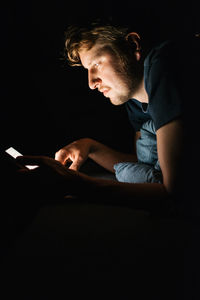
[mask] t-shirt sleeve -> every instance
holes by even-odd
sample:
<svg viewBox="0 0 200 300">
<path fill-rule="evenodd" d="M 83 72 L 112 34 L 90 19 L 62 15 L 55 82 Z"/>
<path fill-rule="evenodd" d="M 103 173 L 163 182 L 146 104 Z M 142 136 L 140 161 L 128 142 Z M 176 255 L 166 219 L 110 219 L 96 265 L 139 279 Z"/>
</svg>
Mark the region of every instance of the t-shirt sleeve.
<svg viewBox="0 0 200 300">
<path fill-rule="evenodd" d="M 152 118 L 155 125 L 155 129 L 157 130 L 164 125 L 177 118 L 181 116 L 183 111 L 183 103 L 181 94 L 180 83 L 180 69 L 177 62 L 174 57 L 173 53 L 170 50 L 156 55 L 152 58 L 151 64 L 146 66 L 148 74 L 147 75 L 146 87 L 149 98 L 149 112 Z"/>
</svg>

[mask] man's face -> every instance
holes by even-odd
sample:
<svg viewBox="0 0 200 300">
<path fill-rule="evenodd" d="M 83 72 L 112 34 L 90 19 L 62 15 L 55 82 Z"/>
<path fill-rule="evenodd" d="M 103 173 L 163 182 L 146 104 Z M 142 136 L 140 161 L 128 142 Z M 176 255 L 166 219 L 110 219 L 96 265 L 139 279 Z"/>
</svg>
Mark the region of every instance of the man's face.
<svg viewBox="0 0 200 300">
<path fill-rule="evenodd" d="M 138 73 L 133 70 L 132 74 L 126 70 L 121 61 L 119 57 L 108 47 L 103 46 L 97 43 L 90 49 L 82 48 L 79 52 L 80 57 L 83 67 L 88 70 L 88 84 L 91 89 L 97 89 L 104 94 L 104 96 L 109 98 L 112 104 L 117 105 L 123 104 L 131 98 L 137 90 L 139 86 L 141 77 Z M 135 64 L 139 63 L 135 58 Z M 134 69 L 133 62 L 131 68 Z"/>
</svg>

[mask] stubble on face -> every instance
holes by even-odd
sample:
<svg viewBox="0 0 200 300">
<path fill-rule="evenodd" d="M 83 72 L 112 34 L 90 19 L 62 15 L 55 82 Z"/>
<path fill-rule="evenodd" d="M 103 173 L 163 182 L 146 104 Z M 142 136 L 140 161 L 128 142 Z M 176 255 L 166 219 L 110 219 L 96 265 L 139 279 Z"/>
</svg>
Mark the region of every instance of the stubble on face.
<svg viewBox="0 0 200 300">
<path fill-rule="evenodd" d="M 99 84 L 96 84 L 96 88 L 101 92 L 103 92 L 104 96 L 110 99 L 111 103 L 115 105 L 120 105 L 128 101 L 133 95 L 137 90 L 143 78 L 143 72 L 141 72 L 140 61 L 138 62 L 133 52 L 131 55 L 127 56 L 120 57 L 119 53 L 114 51 L 110 46 L 104 46 L 96 44 L 92 49 L 86 49 L 82 48 L 79 53 L 81 57 L 82 65 L 91 73 L 91 69 L 95 60 L 98 56 L 97 63 L 100 59 L 100 73 L 94 75 L 92 71 L 93 81 L 94 83 L 97 79 Z M 95 88 L 95 85 L 88 85 L 92 88 Z"/>
<path fill-rule="evenodd" d="M 134 90 L 132 84 L 132 77 L 131 79 L 125 69 L 123 69 L 121 65 L 119 65 L 119 69 L 115 69 L 116 78 L 119 80 L 117 80 L 115 85 L 115 89 L 111 89 L 110 93 L 109 98 L 112 104 L 116 105 L 120 105 L 128 101 L 132 96 L 133 90 Z"/>
<path fill-rule="evenodd" d="M 112 94 L 112 90 L 109 96 L 107 97 L 109 97 L 112 104 L 116 105 L 120 105 L 126 102 L 130 99 L 134 97 L 133 96 L 138 90 L 141 85 L 141 83 L 143 80 L 143 70 L 144 72 L 143 62 L 139 60 L 139 61 L 135 58 L 134 54 L 130 57 L 126 57 L 126 60 L 122 60 L 120 57 L 115 57 L 115 59 L 113 65 L 113 69 L 118 79 L 116 82 L 117 83 L 116 92 Z"/>
</svg>

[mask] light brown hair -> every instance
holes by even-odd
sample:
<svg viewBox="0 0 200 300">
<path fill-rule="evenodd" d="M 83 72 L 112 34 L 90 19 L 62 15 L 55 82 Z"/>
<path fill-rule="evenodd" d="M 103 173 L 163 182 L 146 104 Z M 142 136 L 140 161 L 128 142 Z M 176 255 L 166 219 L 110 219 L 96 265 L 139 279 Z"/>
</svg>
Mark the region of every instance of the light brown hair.
<svg viewBox="0 0 200 300">
<path fill-rule="evenodd" d="M 85 47 L 88 50 L 92 48 L 97 41 L 101 43 L 105 46 L 109 46 L 121 59 L 123 62 L 124 53 L 128 54 L 128 52 L 132 55 L 133 47 L 126 38 L 128 32 L 128 28 L 118 27 L 110 25 L 102 25 L 97 23 L 93 23 L 88 26 L 83 27 L 77 26 L 69 26 L 65 34 L 65 55 L 68 61 L 71 66 L 82 66 L 80 59 L 79 54 L 80 49 Z"/>
</svg>

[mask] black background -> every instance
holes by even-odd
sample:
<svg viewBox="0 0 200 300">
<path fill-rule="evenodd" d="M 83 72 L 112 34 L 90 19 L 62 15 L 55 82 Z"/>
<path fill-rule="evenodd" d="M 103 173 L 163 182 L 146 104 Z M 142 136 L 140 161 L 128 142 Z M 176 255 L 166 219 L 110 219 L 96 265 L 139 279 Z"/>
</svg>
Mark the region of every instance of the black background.
<svg viewBox="0 0 200 300">
<path fill-rule="evenodd" d="M 53 155 L 56 150 L 70 142 L 81 137 L 91 137 L 121 150 L 128 151 L 132 148 L 131 142 L 132 132 L 123 106 L 114 106 L 105 98 L 97 92 L 89 90 L 87 82 L 87 72 L 81 68 L 70 68 L 63 59 L 64 39 L 64 32 L 67 26 L 72 23 L 98 18 L 111 18 L 120 24 L 130 25 L 134 22 L 139 29 L 147 31 L 149 35 L 164 38 L 173 35 L 185 34 L 186 42 L 183 46 L 190 47 L 187 44 L 187 34 L 199 31 L 198 10 L 196 3 L 189 1 L 183 3 L 174 1 L 140 1 L 136 3 L 132 1 L 103 1 L 96 3 L 92 1 L 71 2 L 67 1 L 29 1 L 6 2 L 1 9 L 1 88 L 1 143 L 3 147 L 13 146 L 25 154 L 42 154 Z"/>
<path fill-rule="evenodd" d="M 137 1 L 90 1 L 22 1 L 1 3 L 0 18 L 1 23 L 0 46 L 1 82 L 0 93 L 1 97 L 0 108 L 0 145 L 4 148 L 12 146 L 24 154 L 42 154 L 53 155 L 56 150 L 77 138 L 89 136 L 121 150 L 130 150 L 132 133 L 123 105 L 118 107 L 111 105 L 109 101 L 97 92 L 89 90 L 87 83 L 87 74 L 84 70 L 67 66 L 61 58 L 64 46 L 64 31 L 68 25 L 75 22 L 92 18 L 113 16 L 119 23 L 131 24 L 135 22 L 155 38 L 181 34 L 186 36 L 184 47 L 188 47 L 188 60 L 192 54 L 187 43 L 187 34 L 199 31 L 199 11 L 196 3 L 189 1 Z M 16 291 L 11 284 L 13 277 L 21 293 L 27 289 L 26 299 L 42 299 L 55 288 L 57 300 L 62 285 L 65 294 L 69 292 L 70 283 L 62 273 L 67 272 L 78 283 L 77 275 L 84 282 L 85 277 L 101 279 L 124 277 L 128 280 L 124 289 L 119 282 L 112 291 L 109 299 L 115 299 L 112 294 L 122 288 L 122 299 L 133 299 L 132 295 L 137 289 L 148 293 L 149 300 L 150 287 L 155 294 L 155 289 L 162 289 L 162 297 L 153 299 L 183 299 L 182 293 L 188 299 L 192 299 L 190 286 L 198 286 L 194 269 L 198 271 L 199 250 L 197 246 L 199 234 L 199 220 L 195 226 L 195 235 L 190 234 L 186 247 L 186 263 L 185 267 L 187 286 L 182 286 L 182 236 L 187 239 L 189 226 L 182 223 L 175 224 L 157 220 L 152 222 L 129 210 L 99 207 L 67 203 L 67 205 L 48 206 L 40 211 L 31 228 L 23 234 L 14 246 L 13 253 L 17 253 L 18 267 L 13 264 L 12 253 L 5 262 L 5 271 L 1 266 L 2 278 L 8 279 L 9 287 L 5 293 Z M 21 225 L 23 219 L 31 223 L 28 208 L 34 214 L 30 199 L 23 204 L 14 196 L 12 201 L 6 201 L 1 212 L 1 221 L 7 223 L 2 226 L 1 239 L 10 241 L 16 232 L 15 222 Z M 66 262 L 62 261 L 53 263 L 53 258 L 45 259 L 23 263 L 18 256 L 35 255 L 51 256 L 56 254 L 66 256 Z M 180 298 L 171 292 L 174 286 L 181 291 Z M 91 299 L 99 299 L 97 294 L 103 290 L 101 285 Z M 40 280 L 43 293 L 35 288 Z M 5 213 L 14 216 L 13 224 Z M 82 289 L 77 284 L 72 293 Z M 55 284 L 55 279 L 59 278 L 59 289 Z M 90 282 L 86 292 L 92 290 Z M 123 297 L 131 291 L 130 298 Z M 100 299 L 106 299 L 107 292 Z M 37 293 L 37 297 L 32 296 L 33 292 Z M 154 270 L 156 277 L 151 276 Z M 47 278 L 47 285 L 43 284 Z"/>
</svg>

